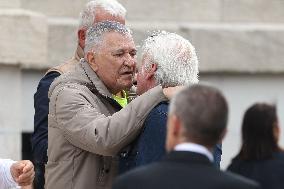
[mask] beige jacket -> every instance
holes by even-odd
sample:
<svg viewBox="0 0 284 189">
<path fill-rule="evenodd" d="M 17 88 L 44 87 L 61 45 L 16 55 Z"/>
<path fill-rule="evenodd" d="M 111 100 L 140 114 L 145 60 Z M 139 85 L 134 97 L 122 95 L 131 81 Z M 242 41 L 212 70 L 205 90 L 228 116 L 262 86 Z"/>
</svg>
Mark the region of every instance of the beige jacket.
<svg viewBox="0 0 284 189">
<path fill-rule="evenodd" d="M 46 166 L 46 189 L 88 189 L 111 188 L 113 177 L 116 175 L 118 159 L 116 156 L 122 148 L 129 144 L 138 134 L 148 113 L 155 106 L 160 102 L 166 100 L 161 87 L 156 87 L 139 97 L 135 99 L 123 109 L 117 112 L 120 108 L 116 102 L 111 97 L 110 93 L 102 82 L 88 64 L 84 60 L 75 66 L 74 71 L 63 75 L 53 82 L 49 91 L 50 102 L 49 107 L 48 132 L 48 162 Z"/>
</svg>

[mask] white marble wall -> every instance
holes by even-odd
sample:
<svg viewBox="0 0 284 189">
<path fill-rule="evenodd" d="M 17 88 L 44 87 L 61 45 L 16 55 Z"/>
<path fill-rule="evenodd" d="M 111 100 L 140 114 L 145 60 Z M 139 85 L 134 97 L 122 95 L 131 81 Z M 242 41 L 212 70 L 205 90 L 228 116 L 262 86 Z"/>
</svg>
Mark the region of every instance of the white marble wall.
<svg viewBox="0 0 284 189">
<path fill-rule="evenodd" d="M 23 113 L 21 107 L 22 97 L 21 92 L 22 94 L 21 87 L 21 72 L 18 67 L 12 66 L 0 66 L 0 126 L 0 146 L 1 144 L 0 153 L 0 158 L 6 158 L 10 157 L 16 159 L 20 159 L 20 140 L 21 142 L 20 134 L 22 127 L 21 117 Z"/>
</svg>

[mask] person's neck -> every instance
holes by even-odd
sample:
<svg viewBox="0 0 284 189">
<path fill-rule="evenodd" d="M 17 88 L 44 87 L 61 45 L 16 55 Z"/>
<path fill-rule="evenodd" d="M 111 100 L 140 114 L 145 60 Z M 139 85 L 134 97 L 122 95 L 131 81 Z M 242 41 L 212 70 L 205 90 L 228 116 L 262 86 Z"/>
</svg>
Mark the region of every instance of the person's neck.
<svg viewBox="0 0 284 189">
<path fill-rule="evenodd" d="M 189 142 L 183 142 L 185 143 L 181 143 L 177 144 L 174 148 L 174 151 L 184 151 L 193 152 L 197 153 L 202 154 L 208 157 L 209 160 L 213 162 L 214 160 L 214 158 L 212 154 L 212 151 L 205 146 L 200 144 Z"/>
<path fill-rule="evenodd" d="M 149 80 L 151 81 L 148 81 L 146 86 L 146 90 L 141 93 L 143 94 L 149 90 L 157 86 L 158 84 L 153 80 Z M 140 95 L 142 94 L 137 94 Z"/>
<path fill-rule="evenodd" d="M 187 139 L 189 138 L 183 137 L 177 142 L 176 146 L 180 144 L 189 143 L 193 144 L 200 145 L 206 148 L 208 151 L 213 152 L 214 146 L 204 144 L 198 141 L 192 140 Z"/>
</svg>

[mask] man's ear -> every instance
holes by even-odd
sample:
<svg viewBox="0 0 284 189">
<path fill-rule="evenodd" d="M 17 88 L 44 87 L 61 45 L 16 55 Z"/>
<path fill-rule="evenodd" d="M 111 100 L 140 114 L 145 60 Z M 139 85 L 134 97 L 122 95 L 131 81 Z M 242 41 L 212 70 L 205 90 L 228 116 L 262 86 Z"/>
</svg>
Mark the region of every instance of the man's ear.
<svg viewBox="0 0 284 189">
<path fill-rule="evenodd" d="M 173 114 L 169 114 L 167 122 L 167 132 L 166 147 L 167 151 L 169 151 L 173 150 L 176 145 L 178 144 L 180 133 L 181 127 L 180 122 L 177 116 Z"/>
<path fill-rule="evenodd" d="M 152 79 L 150 78 L 154 77 L 154 75 L 157 69 L 157 64 L 153 63 L 152 63 L 150 68 L 148 68 L 146 76 L 146 79 Z"/>
<path fill-rule="evenodd" d="M 79 42 L 78 42 L 81 47 L 84 48 L 85 46 L 86 32 L 84 29 L 79 29 L 77 34 L 78 36 L 78 38 Z"/>
<path fill-rule="evenodd" d="M 98 69 L 98 66 L 95 60 L 95 53 L 91 52 L 88 52 L 86 57 L 89 64 L 95 73 Z"/>
<path fill-rule="evenodd" d="M 178 137 L 179 136 L 181 132 L 181 127 L 182 129 L 181 124 L 181 122 L 179 118 L 175 115 L 173 115 L 172 120 L 173 124 L 173 128 L 172 132 L 175 137 Z"/>
<path fill-rule="evenodd" d="M 273 125 L 273 131 L 274 137 L 278 143 L 279 140 L 280 132 L 280 128 L 278 124 L 278 122 L 275 122 Z"/>
</svg>

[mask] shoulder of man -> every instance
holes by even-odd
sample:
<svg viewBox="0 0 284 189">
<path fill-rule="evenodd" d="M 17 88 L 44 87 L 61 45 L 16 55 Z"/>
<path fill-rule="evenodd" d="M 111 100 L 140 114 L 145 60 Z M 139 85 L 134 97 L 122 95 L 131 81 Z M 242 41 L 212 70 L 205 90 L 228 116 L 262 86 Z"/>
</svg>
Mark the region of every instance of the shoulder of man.
<svg viewBox="0 0 284 189">
<path fill-rule="evenodd" d="M 260 189 L 260 185 L 256 182 L 252 180 L 236 174 L 232 173 L 228 171 L 224 172 L 223 171 L 224 181 L 228 180 L 226 181 L 230 182 L 231 186 L 235 186 L 235 188 L 250 189 Z"/>
<path fill-rule="evenodd" d="M 74 57 L 65 62 L 57 66 L 51 68 L 47 71 L 45 75 L 49 74 L 51 72 L 57 72 L 61 74 L 67 73 L 73 70 L 76 64 L 78 64 L 79 61 Z"/>
</svg>

